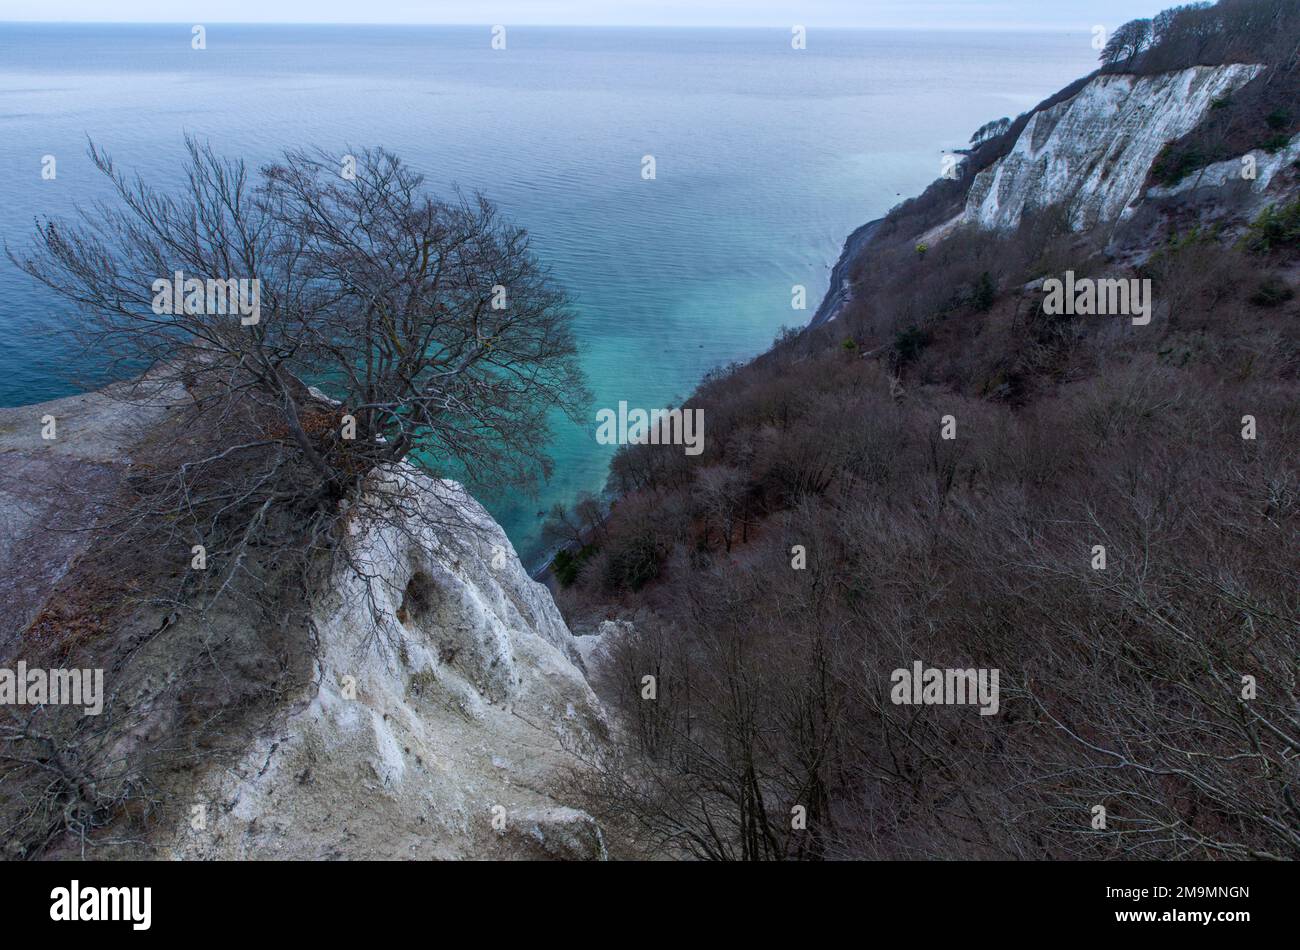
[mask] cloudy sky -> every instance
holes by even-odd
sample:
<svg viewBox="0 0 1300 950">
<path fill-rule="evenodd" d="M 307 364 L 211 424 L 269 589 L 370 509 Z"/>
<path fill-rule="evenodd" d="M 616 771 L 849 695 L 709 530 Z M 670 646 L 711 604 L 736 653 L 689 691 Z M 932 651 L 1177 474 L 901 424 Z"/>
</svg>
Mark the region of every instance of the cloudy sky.
<svg viewBox="0 0 1300 950">
<path fill-rule="evenodd" d="M 812 0 L 66 0 L 64 0 L 2 0 L 0 20 L 61 21 L 181 22 L 190 23 L 241 22 L 618 25 L 704 26 L 786 26 L 790 25 L 895 28 L 988 29 L 1089 29 L 1096 24 L 1112 26 L 1135 17 L 1151 15 L 1176 0 Z"/>
</svg>

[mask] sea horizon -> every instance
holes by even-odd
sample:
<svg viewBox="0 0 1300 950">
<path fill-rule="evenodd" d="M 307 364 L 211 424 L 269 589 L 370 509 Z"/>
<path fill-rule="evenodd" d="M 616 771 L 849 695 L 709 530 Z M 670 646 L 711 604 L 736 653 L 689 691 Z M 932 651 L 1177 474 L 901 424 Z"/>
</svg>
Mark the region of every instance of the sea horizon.
<svg viewBox="0 0 1300 950">
<path fill-rule="evenodd" d="M 8 209 L 0 237 L 15 252 L 29 242 L 35 217 L 69 215 L 76 203 L 106 196 L 84 153 L 90 137 L 129 172 L 139 171 L 164 187 L 174 183 L 186 134 L 213 142 L 218 152 L 257 167 L 289 147 L 381 145 L 426 175 L 432 191 L 481 191 L 531 234 L 537 254 L 573 299 L 581 358 L 593 396 L 591 414 L 622 399 L 649 409 L 679 404 L 710 370 L 761 353 L 782 327 L 805 326 L 827 289 L 830 270 L 851 230 L 919 192 L 940 174 L 940 161 L 986 120 L 1025 111 L 1088 68 L 1094 56 L 1087 31 L 1002 31 L 808 27 L 808 49 L 791 49 L 788 27 L 508 26 L 508 49 L 491 50 L 487 28 L 468 24 L 208 24 L 205 50 L 191 50 L 189 23 L 0 21 L 0 198 Z M 0 406 L 31 404 L 79 391 L 66 365 L 71 345 L 58 329 L 68 314 L 6 260 L 0 260 L 0 337 L 11 341 L 0 361 Z M 559 420 L 551 448 L 556 472 L 535 498 L 483 498 L 530 565 L 542 558 L 541 512 L 603 486 L 613 448 L 596 443 L 592 429 Z M 41 179 L 43 155 L 57 156 L 58 179 Z M 649 153 L 657 159 L 656 179 L 642 180 L 640 162 Z M 791 305 L 795 286 L 803 287 L 803 310 Z M 93 364 L 70 368 L 93 378 Z"/>
</svg>

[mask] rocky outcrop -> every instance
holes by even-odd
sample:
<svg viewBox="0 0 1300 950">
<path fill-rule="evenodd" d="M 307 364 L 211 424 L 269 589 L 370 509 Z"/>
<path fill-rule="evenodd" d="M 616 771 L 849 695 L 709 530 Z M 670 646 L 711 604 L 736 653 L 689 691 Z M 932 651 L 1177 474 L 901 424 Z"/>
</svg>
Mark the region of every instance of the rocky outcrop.
<svg viewBox="0 0 1300 950">
<path fill-rule="evenodd" d="M 868 244 L 884 219 L 877 219 L 861 226 L 851 233 L 846 240 L 839 258 L 833 267 L 828 290 L 809 324 L 809 328 L 815 328 L 833 320 L 850 300 L 852 291 L 849 270 L 853 263 Z"/>
<path fill-rule="evenodd" d="M 1209 165 L 1191 174 L 1169 187 L 1155 186 L 1147 190 L 1146 200 L 1162 200 L 1191 195 L 1204 189 L 1229 189 L 1233 191 L 1233 204 L 1240 215 L 1253 216 L 1280 196 L 1276 193 L 1283 188 L 1285 172 L 1300 160 L 1300 133 L 1284 147 L 1272 153 L 1257 149 L 1237 157 Z"/>
<path fill-rule="evenodd" d="M 402 481 L 416 507 L 398 519 L 355 518 L 345 552 L 351 565 L 341 564 L 311 617 L 317 640 L 315 681 L 284 702 L 289 712 L 233 765 L 214 770 L 198 784 L 193 803 L 203 820 L 182 825 L 160 850 L 173 858 L 447 858 L 534 857 L 598 859 L 606 856 L 602 831 L 592 818 L 564 801 L 568 771 L 608 735 L 603 714 L 581 671 L 573 639 L 547 590 L 529 578 L 500 526 L 458 484 L 433 480 L 406 466 L 378 477 Z"/>
<path fill-rule="evenodd" d="M 1207 231 L 1219 230 L 1230 239 L 1237 237 L 1268 207 L 1286 205 L 1300 193 L 1300 134 L 1274 153 L 1258 150 L 1201 168 L 1168 187 L 1152 186 L 1110 234 L 1107 253 L 1112 260 L 1131 266 L 1140 266 L 1160 247 L 1165 235 L 1183 232 L 1194 227 Z"/>
<path fill-rule="evenodd" d="M 636 624 L 630 620 L 602 620 L 589 630 L 579 631 L 575 629 L 575 641 L 584 666 L 589 676 L 597 674 L 608 660 L 608 652 L 621 638 L 635 636 Z"/>
<path fill-rule="evenodd" d="M 99 741 L 146 768 L 163 807 L 156 818 L 100 843 L 99 857 L 228 858 L 604 858 L 604 830 L 574 803 L 569 781 L 584 755 L 598 749 L 609 736 L 603 712 L 584 676 L 577 646 L 547 589 L 529 577 L 499 524 L 461 487 L 402 464 L 372 475 L 361 498 L 347 511 L 335 566 L 299 611 L 273 629 L 260 624 L 238 595 L 214 612 L 168 612 L 163 605 L 139 604 L 115 617 L 111 630 L 84 644 L 84 665 L 106 667 L 114 714 L 95 721 Z M 94 540 L 94 521 L 137 459 L 141 445 L 168 420 L 187 396 L 139 383 L 0 412 L 0 590 L 5 620 L 0 655 L 30 660 L 25 625 L 50 599 L 58 597 Z M 47 857 L 75 857 L 75 843 L 53 847 Z M 124 823 L 138 817 L 132 806 L 119 816 Z M 220 721 L 218 735 L 200 725 Z"/>
<path fill-rule="evenodd" d="M 29 623 L 88 542 L 86 529 L 129 465 L 133 449 L 143 432 L 163 418 L 184 393 L 157 390 L 146 385 L 117 384 L 103 390 L 26 406 L 0 409 L 0 657 L 14 650 L 13 637 Z"/>
<path fill-rule="evenodd" d="M 1067 207 L 1072 228 L 1081 230 L 1122 217 L 1141 193 L 1150 169 L 1165 144 L 1186 134 L 1200 122 L 1215 100 L 1227 95 L 1255 77 L 1264 66 L 1237 64 L 1215 67 L 1200 66 L 1164 74 L 1139 77 L 1111 74 L 1099 75 L 1072 98 L 1033 114 L 1009 154 L 975 176 L 959 223 L 998 229 L 1016 228 L 1025 210 L 1063 203 Z"/>
<path fill-rule="evenodd" d="M 1259 65 L 1235 64 L 1220 66 L 1199 66 L 1151 76 L 1100 74 L 1088 82 L 1075 95 L 1033 112 L 1008 153 L 975 176 L 959 214 L 919 236 L 919 242 L 936 243 L 964 225 L 1008 231 L 1017 227 L 1027 211 L 1052 206 L 1064 206 L 1073 230 L 1084 231 L 1100 223 L 1123 221 L 1137 210 L 1151 167 L 1165 145 L 1196 128 L 1213 104 L 1250 81 L 1266 68 Z"/>
<path fill-rule="evenodd" d="M 965 225 L 998 230 L 1016 229 L 1027 211 L 1052 206 L 1065 207 L 1071 228 L 1082 231 L 1103 222 L 1124 222 L 1143 204 L 1144 190 L 1152 166 L 1164 145 L 1195 129 L 1215 103 L 1257 77 L 1266 67 L 1249 64 L 1199 66 L 1157 75 L 1100 74 L 1081 84 L 1077 92 L 1063 91 L 1030 115 L 1007 153 L 976 174 L 961 204 L 950 218 L 916 235 L 917 244 L 935 244 Z M 849 270 L 866 252 L 882 221 L 872 221 L 851 234 L 832 273 L 831 286 L 809 325 L 816 328 L 834 319 L 853 294 Z M 1232 173 L 1241 174 L 1239 159 L 1207 168 L 1172 189 L 1148 189 L 1152 198 L 1231 183 Z M 1295 142 L 1278 154 L 1258 159 L 1258 178 L 1247 186 L 1262 204 L 1279 172 L 1294 161 Z"/>
</svg>

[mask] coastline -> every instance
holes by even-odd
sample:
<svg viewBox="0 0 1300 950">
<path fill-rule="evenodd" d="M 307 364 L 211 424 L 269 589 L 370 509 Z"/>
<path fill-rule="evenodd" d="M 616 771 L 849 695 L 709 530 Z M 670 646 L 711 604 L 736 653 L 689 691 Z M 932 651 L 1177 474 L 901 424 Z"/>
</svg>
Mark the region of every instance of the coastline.
<svg viewBox="0 0 1300 950">
<path fill-rule="evenodd" d="M 867 222 L 853 230 L 844 241 L 839 257 L 832 267 L 828 288 L 811 320 L 803 329 L 809 331 L 833 321 L 843 307 L 851 298 L 847 273 L 849 269 L 870 242 L 887 217 L 882 217 Z M 554 594 L 559 590 L 559 586 L 552 567 L 555 557 L 562 551 L 575 551 L 579 547 L 573 541 L 553 546 L 546 554 L 540 555 L 528 568 L 530 577 L 535 581 L 544 585 Z"/>
<path fill-rule="evenodd" d="M 847 272 L 860 253 L 870 242 L 886 218 L 882 217 L 868 222 L 858 227 L 846 238 L 840 256 L 832 269 L 829 286 L 827 291 L 806 329 L 814 329 L 832 321 L 851 298 Z"/>
</svg>

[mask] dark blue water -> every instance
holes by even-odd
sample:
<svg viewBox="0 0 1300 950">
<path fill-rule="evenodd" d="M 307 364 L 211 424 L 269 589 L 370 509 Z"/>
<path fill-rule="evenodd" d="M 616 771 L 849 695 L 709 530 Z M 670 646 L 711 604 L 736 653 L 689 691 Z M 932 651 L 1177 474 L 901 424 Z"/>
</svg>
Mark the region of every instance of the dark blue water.
<svg viewBox="0 0 1300 950">
<path fill-rule="evenodd" d="M 0 25 L 0 238 L 13 247 L 28 241 L 34 216 L 65 214 L 106 194 L 84 154 L 89 135 L 121 164 L 161 183 L 177 181 L 185 133 L 207 137 L 222 151 L 258 164 L 290 146 L 385 145 L 427 175 L 432 188 L 480 189 L 533 234 L 535 248 L 578 302 L 578 329 L 596 405 L 657 407 L 685 396 L 708 368 L 761 351 L 781 326 L 805 324 L 826 286 L 830 267 L 847 232 L 921 189 L 939 173 L 941 156 L 989 118 L 1017 114 L 1092 67 L 1090 34 L 931 33 L 811 30 L 807 50 L 792 50 L 785 30 L 511 28 L 505 51 L 491 49 L 489 28 L 208 26 L 206 50 L 190 49 L 190 26 Z M 62 307 L 4 260 L 0 262 L 0 405 L 24 404 L 68 394 L 88 366 L 71 366 Z M 611 448 L 595 444 L 594 427 L 565 426 L 553 445 L 557 474 L 536 499 L 496 499 L 488 503 L 525 555 L 535 553 L 540 509 L 602 485 Z M 808 311 L 791 310 L 791 286 L 807 286 Z M 657 180 L 641 180 L 641 158 L 655 155 Z M 57 179 L 41 180 L 41 159 L 56 156 Z"/>
</svg>

